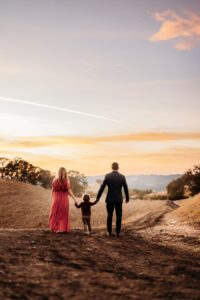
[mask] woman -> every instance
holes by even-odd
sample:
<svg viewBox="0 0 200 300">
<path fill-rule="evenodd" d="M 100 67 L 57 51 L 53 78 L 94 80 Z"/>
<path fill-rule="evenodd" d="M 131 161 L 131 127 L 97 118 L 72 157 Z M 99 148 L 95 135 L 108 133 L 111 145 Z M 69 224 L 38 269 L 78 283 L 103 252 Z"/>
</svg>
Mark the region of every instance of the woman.
<svg viewBox="0 0 200 300">
<path fill-rule="evenodd" d="M 62 167 L 61 166 L 58 173 L 58 177 L 53 179 L 52 186 L 52 205 L 49 220 L 49 226 L 51 230 L 52 231 L 58 233 L 65 233 L 70 231 L 69 210 L 69 200 L 68 196 L 71 196 L 75 202 L 76 204 L 76 200 L 72 192 L 70 187 L 70 183 L 68 178 L 66 169 Z"/>
</svg>

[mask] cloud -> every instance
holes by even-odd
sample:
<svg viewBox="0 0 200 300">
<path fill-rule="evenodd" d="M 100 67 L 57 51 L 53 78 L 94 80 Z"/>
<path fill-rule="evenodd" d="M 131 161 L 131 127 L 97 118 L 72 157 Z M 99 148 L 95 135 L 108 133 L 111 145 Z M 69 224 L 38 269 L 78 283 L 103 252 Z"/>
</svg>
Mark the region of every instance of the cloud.
<svg viewBox="0 0 200 300">
<path fill-rule="evenodd" d="M 157 32 L 150 36 L 149 40 L 153 42 L 164 41 L 174 39 L 178 39 L 174 46 L 177 50 L 181 51 L 185 50 L 189 50 L 195 47 L 200 46 L 200 15 L 193 12 L 187 12 L 182 16 L 178 15 L 175 11 L 167 10 L 163 12 L 156 12 L 152 15 L 156 21 L 161 22 L 161 27 Z"/>
<path fill-rule="evenodd" d="M 73 169 L 78 170 L 88 175 L 101 174 L 107 173 L 113 160 L 119 161 L 122 171 L 128 174 L 139 173 L 163 173 L 182 172 L 196 163 L 200 160 L 200 132 L 144 132 L 140 133 L 134 133 L 121 135 L 99 136 L 69 136 L 17 137 L 12 138 L 4 136 L 0 136 L 0 157 L 11 157 L 19 156 L 39 166 L 56 172 L 59 166 L 65 166 L 68 170 Z"/>
<path fill-rule="evenodd" d="M 30 153 L 6 151 L 1 152 L 1 156 L 10 158 L 14 158 L 15 156 L 19 156 L 40 167 L 56 172 L 60 166 L 65 166 L 69 170 L 71 169 L 80 171 L 88 175 L 97 175 L 107 173 L 110 169 L 111 163 L 115 160 L 119 161 L 121 171 L 126 174 L 143 174 L 158 173 L 162 174 L 181 173 L 195 164 L 200 160 L 200 152 L 198 148 L 182 147 L 180 148 L 174 148 L 152 153 L 143 153 L 130 151 L 126 153 L 122 153 L 119 151 L 105 154 L 95 153 L 88 155 L 81 155 L 75 159 L 68 157 L 62 158 L 58 156 L 31 154 Z"/>
<path fill-rule="evenodd" d="M 136 133 L 120 135 L 102 136 L 66 136 L 28 137 L 9 139 L 0 136 L 0 143 L 8 146 L 12 148 L 29 148 L 46 147 L 57 146 L 80 145 L 92 145 L 108 143 L 136 142 L 164 142 L 168 141 L 189 140 L 200 140 L 200 132 L 144 132 L 140 133 Z"/>
</svg>

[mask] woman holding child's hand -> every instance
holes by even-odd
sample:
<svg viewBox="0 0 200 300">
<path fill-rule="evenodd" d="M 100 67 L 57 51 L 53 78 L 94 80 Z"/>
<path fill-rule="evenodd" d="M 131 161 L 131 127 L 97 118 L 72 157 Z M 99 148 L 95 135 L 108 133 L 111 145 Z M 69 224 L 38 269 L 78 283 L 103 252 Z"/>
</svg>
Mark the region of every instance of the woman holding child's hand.
<svg viewBox="0 0 200 300">
<path fill-rule="evenodd" d="M 66 169 L 62 167 L 59 169 L 58 176 L 53 180 L 52 185 L 52 205 L 49 220 L 49 226 L 51 230 L 52 231 L 58 233 L 66 233 L 70 231 L 69 209 L 69 195 L 70 197 L 71 195 L 76 205 L 77 201 L 72 191 L 70 186 L 70 182 L 68 178 Z"/>
<path fill-rule="evenodd" d="M 75 204 L 77 204 L 77 201 L 71 189 L 72 188 L 69 188 L 68 193 L 69 197 L 70 195 L 72 199 L 73 199 Z"/>
</svg>

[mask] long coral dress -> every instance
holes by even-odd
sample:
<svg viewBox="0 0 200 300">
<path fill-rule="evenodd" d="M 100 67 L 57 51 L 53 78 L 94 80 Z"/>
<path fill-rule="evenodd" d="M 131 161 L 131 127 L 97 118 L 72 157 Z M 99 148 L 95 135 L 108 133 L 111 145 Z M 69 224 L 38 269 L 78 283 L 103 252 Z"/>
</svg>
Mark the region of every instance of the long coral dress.
<svg viewBox="0 0 200 300">
<path fill-rule="evenodd" d="M 63 232 L 69 232 L 70 230 L 69 209 L 69 202 L 68 191 L 70 188 L 70 184 L 69 180 L 62 182 L 57 178 L 53 180 L 52 185 L 52 203 L 50 215 L 49 220 L 49 226 L 52 232 L 58 232 L 60 231 Z"/>
</svg>

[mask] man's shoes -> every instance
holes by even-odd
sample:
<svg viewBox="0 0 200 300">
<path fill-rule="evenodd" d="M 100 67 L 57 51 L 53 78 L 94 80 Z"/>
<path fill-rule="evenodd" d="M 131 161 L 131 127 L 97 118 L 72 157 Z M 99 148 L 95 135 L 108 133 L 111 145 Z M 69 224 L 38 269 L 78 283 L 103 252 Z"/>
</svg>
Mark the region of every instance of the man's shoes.
<svg viewBox="0 0 200 300">
<path fill-rule="evenodd" d="M 107 236 L 112 237 L 116 236 L 115 235 L 115 234 L 107 232 Z"/>
</svg>

